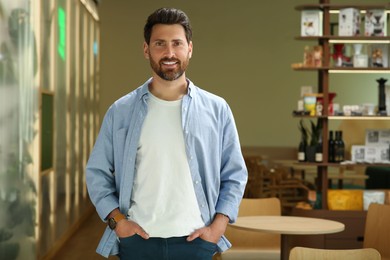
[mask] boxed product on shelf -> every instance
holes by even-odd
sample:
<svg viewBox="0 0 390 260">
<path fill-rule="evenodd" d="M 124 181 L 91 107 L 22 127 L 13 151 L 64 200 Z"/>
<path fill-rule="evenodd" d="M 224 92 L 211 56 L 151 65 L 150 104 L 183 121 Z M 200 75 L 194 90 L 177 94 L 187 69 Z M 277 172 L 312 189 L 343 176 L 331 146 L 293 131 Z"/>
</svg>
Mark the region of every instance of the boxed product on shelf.
<svg viewBox="0 0 390 260">
<path fill-rule="evenodd" d="M 382 163 L 388 163 L 389 161 L 389 145 L 378 145 L 374 146 L 366 146 L 365 149 L 365 156 L 364 154 L 365 160 L 366 162 L 370 162 L 375 163 L 373 162 Z"/>
<path fill-rule="evenodd" d="M 363 195 L 363 210 L 368 210 L 369 205 L 372 203 L 384 204 L 385 202 L 385 191 L 371 190 L 364 190 Z"/>
<path fill-rule="evenodd" d="M 351 148 L 351 161 L 356 162 L 365 162 L 365 146 L 363 145 L 352 145 Z"/>
<path fill-rule="evenodd" d="M 322 46 L 318 45 L 314 45 L 316 46 L 305 46 L 304 50 L 303 61 L 303 66 L 306 67 L 320 67 L 322 66 L 323 56 L 323 50 Z"/>
<path fill-rule="evenodd" d="M 331 189 L 333 190 L 328 190 L 328 208 L 331 210 L 362 210 L 363 208 L 363 190 L 342 190 L 334 189 L 336 190 Z"/>
<path fill-rule="evenodd" d="M 339 18 L 338 23 L 339 21 L 338 32 L 339 36 L 354 36 L 359 35 L 360 31 L 360 12 L 358 9 L 354 8 L 344 8 L 339 10 Z"/>
<path fill-rule="evenodd" d="M 369 146 L 384 145 L 382 144 L 389 145 L 390 143 L 390 129 L 366 129 L 365 141 L 365 145 Z"/>
<path fill-rule="evenodd" d="M 317 98 L 315 94 L 306 94 L 303 99 L 304 103 L 304 111 L 309 112 L 311 116 L 314 116 L 316 113 L 316 102 Z"/>
<path fill-rule="evenodd" d="M 351 160 L 355 162 L 381 163 L 390 163 L 390 129 L 366 129 L 365 142 L 365 146 L 357 145 L 352 145 L 351 150 Z M 364 149 L 364 157 L 362 153 Z"/>
<path fill-rule="evenodd" d="M 320 10 L 302 10 L 301 13 L 301 36 L 322 36 L 322 24 L 323 12 Z"/>
<path fill-rule="evenodd" d="M 363 162 L 372 163 L 390 163 L 389 146 L 390 145 L 382 145 L 369 146 L 365 145 L 352 145 L 351 148 L 351 161 L 359 163 L 365 163 Z"/>
<path fill-rule="evenodd" d="M 374 10 L 367 10 L 365 16 L 365 24 L 364 29 L 365 27 L 365 33 L 364 31 L 365 36 L 386 36 L 387 32 L 387 14 L 385 10 L 381 9 L 378 9 Z"/>
<path fill-rule="evenodd" d="M 389 46 L 388 44 L 387 44 L 371 44 L 369 50 L 370 48 L 370 57 L 371 63 L 370 61 L 370 66 L 375 67 L 388 67 Z"/>
</svg>

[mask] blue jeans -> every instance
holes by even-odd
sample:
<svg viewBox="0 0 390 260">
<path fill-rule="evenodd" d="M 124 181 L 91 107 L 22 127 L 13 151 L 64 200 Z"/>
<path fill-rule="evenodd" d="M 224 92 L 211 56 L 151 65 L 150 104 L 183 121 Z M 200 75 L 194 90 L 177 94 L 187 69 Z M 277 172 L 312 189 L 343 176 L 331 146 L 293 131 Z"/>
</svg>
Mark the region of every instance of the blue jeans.
<svg viewBox="0 0 390 260">
<path fill-rule="evenodd" d="M 119 258 L 122 260 L 181 260 L 185 259 L 190 260 L 211 260 L 213 255 L 217 249 L 217 245 L 213 243 L 198 238 L 191 242 L 187 242 L 186 237 L 160 238 L 155 238 L 153 237 L 146 240 L 137 235 L 124 238 L 120 238 L 120 251 Z"/>
</svg>

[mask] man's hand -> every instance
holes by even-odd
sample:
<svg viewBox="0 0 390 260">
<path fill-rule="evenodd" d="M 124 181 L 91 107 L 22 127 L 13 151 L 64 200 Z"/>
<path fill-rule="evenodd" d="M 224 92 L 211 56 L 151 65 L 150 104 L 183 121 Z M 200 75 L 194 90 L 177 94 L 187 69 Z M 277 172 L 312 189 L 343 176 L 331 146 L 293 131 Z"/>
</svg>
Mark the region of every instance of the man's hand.
<svg viewBox="0 0 390 260">
<path fill-rule="evenodd" d="M 121 238 L 128 237 L 132 236 L 136 234 L 140 236 L 145 239 L 149 239 L 149 235 L 144 231 L 142 227 L 137 224 L 136 222 L 123 219 L 118 222 L 116 227 L 115 230 L 117 236 Z"/>
<path fill-rule="evenodd" d="M 140 236 L 145 239 L 149 239 L 149 235 L 144 231 L 142 227 L 137 224 L 136 222 L 127 220 L 128 219 L 123 219 L 119 221 L 118 222 L 115 229 L 116 235 L 121 238 L 132 236 L 136 234 Z M 115 208 L 107 217 L 107 219 L 113 217 L 118 214 L 122 214 L 121 213 L 118 208 Z"/>
<path fill-rule="evenodd" d="M 192 241 L 198 237 L 202 239 L 213 243 L 217 243 L 226 230 L 226 227 L 229 221 L 229 218 L 221 214 L 217 213 L 211 225 L 204 227 L 194 231 L 189 237 L 188 235 L 187 241 Z"/>
</svg>

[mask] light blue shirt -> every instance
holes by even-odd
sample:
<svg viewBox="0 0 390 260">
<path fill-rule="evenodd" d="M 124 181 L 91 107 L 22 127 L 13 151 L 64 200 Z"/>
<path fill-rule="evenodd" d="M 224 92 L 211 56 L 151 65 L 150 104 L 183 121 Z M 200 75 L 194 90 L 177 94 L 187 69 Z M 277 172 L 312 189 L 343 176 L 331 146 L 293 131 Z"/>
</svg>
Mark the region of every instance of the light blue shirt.
<svg viewBox="0 0 390 260">
<path fill-rule="evenodd" d="M 209 226 L 217 212 L 227 215 L 232 223 L 236 220 L 240 202 L 242 198 L 247 180 L 247 171 L 242 154 L 237 131 L 232 113 L 225 100 L 195 86 L 192 82 L 188 80 L 188 93 L 183 97 L 182 106 L 182 125 L 187 155 L 196 196 L 204 223 Z M 126 215 L 130 207 L 130 200 L 134 178 L 136 173 L 135 168 L 136 155 L 143 122 L 148 111 L 147 102 L 149 95 L 148 86 L 152 79 L 150 79 L 140 87 L 115 102 L 108 110 L 104 118 L 100 131 L 86 167 L 86 178 L 89 195 L 101 219 L 105 221 L 109 213 L 116 208 Z M 119 252 L 118 242 L 115 232 L 107 227 L 97 249 L 98 253 L 106 257 Z M 218 251 L 224 251 L 231 246 L 228 240 L 223 236 L 218 243 Z"/>
</svg>

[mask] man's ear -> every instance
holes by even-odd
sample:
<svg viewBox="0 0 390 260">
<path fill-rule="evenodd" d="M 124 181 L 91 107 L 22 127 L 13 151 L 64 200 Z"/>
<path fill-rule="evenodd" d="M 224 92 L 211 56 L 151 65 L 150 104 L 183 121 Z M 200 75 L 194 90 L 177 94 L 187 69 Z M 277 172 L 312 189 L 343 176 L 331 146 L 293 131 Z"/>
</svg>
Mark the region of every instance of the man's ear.
<svg viewBox="0 0 390 260">
<path fill-rule="evenodd" d="M 149 47 L 147 43 L 145 41 L 143 45 L 143 49 L 144 57 L 147 59 L 149 59 Z"/>
<path fill-rule="evenodd" d="M 193 50 L 193 43 L 191 40 L 189 43 L 189 58 L 193 57 L 192 56 Z"/>
</svg>

